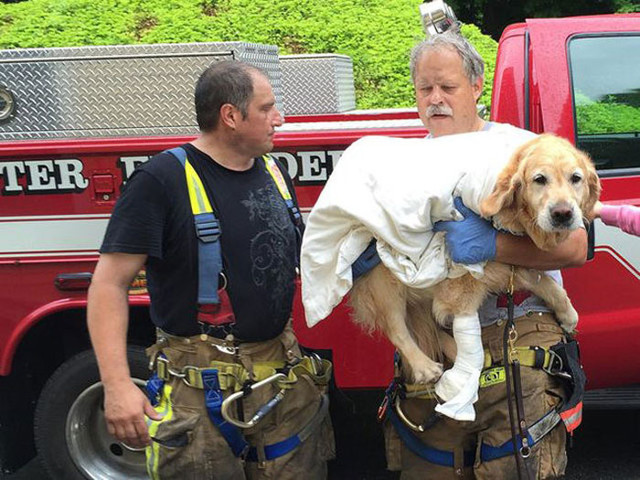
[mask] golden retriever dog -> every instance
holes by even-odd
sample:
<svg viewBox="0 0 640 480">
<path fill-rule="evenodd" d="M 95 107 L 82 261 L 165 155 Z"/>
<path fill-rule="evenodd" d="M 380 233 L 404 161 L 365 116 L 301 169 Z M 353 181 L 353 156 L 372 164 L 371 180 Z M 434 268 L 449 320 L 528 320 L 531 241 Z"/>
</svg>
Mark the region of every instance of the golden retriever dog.
<svg viewBox="0 0 640 480">
<path fill-rule="evenodd" d="M 511 277 L 511 266 L 489 261 L 481 278 L 475 278 L 468 274 L 458 278 L 445 280 L 434 286 L 423 290 L 410 288 L 398 281 L 384 265 L 380 264 L 356 281 L 350 293 L 350 303 L 354 311 L 354 320 L 368 330 L 380 329 L 398 350 L 409 368 L 416 383 L 427 383 L 437 380 L 442 374 L 442 351 L 449 358 L 455 358 L 455 342 L 431 321 L 431 312 L 439 326 L 450 326 L 452 317 L 475 314 L 489 292 L 498 293 L 506 291 Z M 589 217 L 600 192 L 600 183 L 590 158 L 564 139 L 545 133 L 533 139 L 518 148 L 498 177 L 493 192 L 480 203 L 481 215 L 494 223 L 499 228 L 517 235 L 528 235 L 539 249 L 550 250 L 563 241 Z M 514 272 L 514 285 L 516 290 L 528 290 L 543 299 L 554 312 L 563 329 L 571 333 L 576 327 L 578 317 L 564 289 L 548 276 L 537 271 L 518 267 Z"/>
</svg>

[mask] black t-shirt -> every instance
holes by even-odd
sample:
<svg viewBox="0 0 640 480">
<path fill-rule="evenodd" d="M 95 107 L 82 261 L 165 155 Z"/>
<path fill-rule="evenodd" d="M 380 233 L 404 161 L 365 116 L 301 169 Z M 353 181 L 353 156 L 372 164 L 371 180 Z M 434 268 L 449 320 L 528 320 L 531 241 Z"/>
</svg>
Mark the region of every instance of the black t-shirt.
<svg viewBox="0 0 640 480">
<path fill-rule="evenodd" d="M 187 158 L 202 180 L 221 227 L 221 244 L 224 272 L 228 279 L 227 291 L 237 320 L 233 332 L 237 338 L 247 341 L 259 341 L 273 338 L 281 333 L 290 316 L 295 288 L 296 262 L 299 247 L 294 226 L 285 203 L 262 159 L 256 159 L 252 168 L 241 172 L 229 170 L 190 144 L 186 144 Z M 136 170 L 127 183 L 113 211 L 100 252 L 116 252 L 149 255 L 146 266 L 148 288 L 151 299 L 151 317 L 154 324 L 171 334 L 185 336 L 198 334 L 201 330 L 197 322 L 198 248 L 193 218 L 188 197 L 184 168 L 172 154 L 160 153 Z M 292 195 L 293 188 L 286 170 L 278 163 Z"/>
</svg>

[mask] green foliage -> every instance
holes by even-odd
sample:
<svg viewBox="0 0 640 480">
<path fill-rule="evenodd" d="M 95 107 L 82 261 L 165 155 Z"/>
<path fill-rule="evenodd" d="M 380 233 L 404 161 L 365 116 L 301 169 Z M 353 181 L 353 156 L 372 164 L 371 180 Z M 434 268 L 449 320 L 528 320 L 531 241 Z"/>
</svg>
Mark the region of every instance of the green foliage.
<svg viewBox="0 0 640 480">
<path fill-rule="evenodd" d="M 490 37 L 481 33 L 479 28 L 474 25 L 463 25 L 461 30 L 463 34 L 474 46 L 485 61 L 485 75 L 484 90 L 479 102 L 489 108 L 491 104 L 491 97 L 497 53 L 498 44 Z"/>
<path fill-rule="evenodd" d="M 629 13 L 640 12 L 640 2 L 637 0 L 614 0 L 615 7 L 616 13 Z"/>
<path fill-rule="evenodd" d="M 623 133 L 640 132 L 640 108 L 617 102 L 614 97 L 608 98 L 603 101 L 596 102 L 591 100 L 583 94 L 576 93 L 576 110 L 578 134 L 582 135 L 587 134 Z"/>
<path fill-rule="evenodd" d="M 623 8 L 638 8 L 638 0 L 530 0 L 524 1 L 502 0 L 446 0 L 461 21 L 477 25 L 486 33 L 498 40 L 507 25 L 524 21 L 528 18 L 541 18 L 560 17 L 606 13 L 613 13 Z"/>
<path fill-rule="evenodd" d="M 30 0 L 17 4 L 0 4 L 0 48 L 52 47 L 90 45 L 222 41 L 246 41 L 278 45 L 281 54 L 304 53 L 336 53 L 349 55 L 353 60 L 358 108 L 406 107 L 414 105 L 413 90 L 409 77 L 408 60 L 410 50 L 423 36 L 418 9 L 420 0 Z M 480 102 L 489 105 L 497 44 L 472 25 L 464 25 L 463 32 L 476 46 L 487 62 L 484 94 Z"/>
</svg>

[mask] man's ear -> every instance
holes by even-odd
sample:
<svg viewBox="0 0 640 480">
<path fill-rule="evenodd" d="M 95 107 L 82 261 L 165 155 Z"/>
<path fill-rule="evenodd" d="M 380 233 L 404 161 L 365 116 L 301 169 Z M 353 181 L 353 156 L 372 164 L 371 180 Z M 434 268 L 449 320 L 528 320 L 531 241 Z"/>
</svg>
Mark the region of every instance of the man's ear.
<svg viewBox="0 0 640 480">
<path fill-rule="evenodd" d="M 478 102 L 480 97 L 481 97 L 483 89 L 484 78 L 482 77 L 478 77 L 474 83 L 472 84 L 473 92 L 476 103 Z"/>
<path fill-rule="evenodd" d="M 229 129 L 235 130 L 241 114 L 237 108 L 233 105 L 229 103 L 225 103 L 220 107 L 219 118 L 220 123 L 226 125 Z"/>
</svg>

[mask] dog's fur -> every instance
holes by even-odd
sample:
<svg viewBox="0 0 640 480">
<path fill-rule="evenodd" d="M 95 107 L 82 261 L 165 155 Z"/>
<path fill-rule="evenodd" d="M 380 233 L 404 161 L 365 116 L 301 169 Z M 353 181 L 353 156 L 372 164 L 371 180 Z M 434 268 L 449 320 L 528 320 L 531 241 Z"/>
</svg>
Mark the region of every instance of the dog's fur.
<svg viewBox="0 0 640 480">
<path fill-rule="evenodd" d="M 511 273 L 511 266 L 490 261 L 485 268 L 483 278 L 476 279 L 469 274 L 453 279 L 448 279 L 428 289 L 413 289 L 402 284 L 382 263 L 356 281 L 350 295 L 350 303 L 354 310 L 354 320 L 369 330 L 380 329 L 397 348 L 417 383 L 426 383 L 436 380 L 442 373 L 443 352 L 448 358 L 455 358 L 455 342 L 431 321 L 431 310 L 437 323 L 442 326 L 450 325 L 454 316 L 475 314 L 489 292 L 497 293 L 506 291 Z M 511 233 L 528 235 L 539 249 L 551 250 L 564 240 L 589 217 L 600 192 L 600 184 L 591 160 L 567 141 L 546 133 L 526 143 L 517 150 L 499 176 L 493 191 L 480 205 L 482 217 L 493 219 L 495 225 Z M 515 268 L 515 290 L 528 290 L 543 299 L 554 312 L 562 327 L 569 333 L 575 329 L 578 317 L 563 288 L 549 277 L 537 271 L 523 268 Z"/>
</svg>

